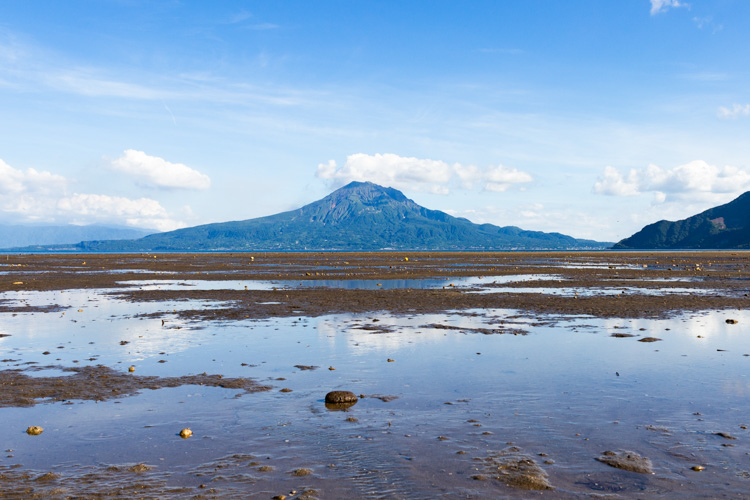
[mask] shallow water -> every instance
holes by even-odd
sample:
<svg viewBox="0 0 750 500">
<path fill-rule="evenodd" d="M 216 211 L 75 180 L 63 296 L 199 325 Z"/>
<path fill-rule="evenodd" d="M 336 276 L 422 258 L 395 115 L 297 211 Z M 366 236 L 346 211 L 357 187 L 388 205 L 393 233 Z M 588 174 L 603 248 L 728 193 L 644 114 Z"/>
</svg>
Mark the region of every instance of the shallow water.
<svg viewBox="0 0 750 500">
<path fill-rule="evenodd" d="M 4 438 L 0 472 L 33 471 L 33 475 L 51 471 L 61 476 L 49 484 L 71 491 L 85 491 L 87 474 L 95 474 L 101 492 L 135 477 L 148 486 L 141 494 L 164 497 L 172 486 L 197 495 L 203 483 L 218 496 L 270 496 L 315 489 L 321 497 L 409 498 L 532 497 L 540 493 L 516 490 L 491 477 L 498 471 L 484 459 L 511 446 L 540 466 L 555 489 L 543 493 L 546 498 L 579 498 L 608 492 L 623 498 L 690 496 L 742 496 L 750 485 L 750 399 L 750 313 L 745 311 L 692 314 L 669 319 L 602 319 L 582 317 L 539 317 L 508 310 L 461 311 L 449 314 L 377 315 L 341 315 L 220 323 L 187 323 L 169 314 L 180 308 L 196 308 L 195 302 L 131 303 L 107 295 L 103 289 L 14 294 L 12 299 L 31 305 L 58 304 L 68 309 L 56 312 L 4 314 L 0 326 L 3 370 L 52 365 L 75 366 L 102 364 L 125 372 L 132 365 L 138 375 L 176 376 L 206 372 L 232 377 L 251 377 L 274 387 L 271 391 L 252 394 L 225 388 L 190 386 L 149 390 L 121 399 L 42 404 L 28 408 L 0 408 Z M 652 460 L 654 475 L 618 470 L 596 460 L 605 450 L 632 450 Z M 348 390 L 367 396 L 345 411 L 328 410 L 322 401 L 329 390 Z M 106 472 L 112 464 L 123 470 L 140 462 L 154 468 L 143 473 Z M 29 424 L 45 427 L 41 436 L 26 435 Z M 176 433 L 188 426 L 195 435 L 181 440 Z M 45 370 L 30 376 L 65 376 L 62 372 Z M 143 315 L 163 311 L 165 321 Z M 312 474 L 298 477 L 292 471 L 305 468 Z M 638 342 L 645 337 L 660 338 L 655 343 Z M 690 470 L 697 464 L 707 468 L 700 473 Z"/>
</svg>

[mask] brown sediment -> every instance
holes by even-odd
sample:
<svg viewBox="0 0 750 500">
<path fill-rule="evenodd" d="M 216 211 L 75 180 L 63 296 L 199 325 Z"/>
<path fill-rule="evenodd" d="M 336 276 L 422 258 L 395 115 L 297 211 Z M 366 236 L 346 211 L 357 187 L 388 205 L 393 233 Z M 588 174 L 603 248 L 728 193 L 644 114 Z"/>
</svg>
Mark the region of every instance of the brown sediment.
<svg viewBox="0 0 750 500">
<path fill-rule="evenodd" d="M 743 308 L 750 304 L 748 289 L 750 252 L 717 252 L 418 252 L 199 254 L 47 255 L 12 255 L 7 262 L 8 275 L 0 282 L 0 291 L 23 290 L 116 289 L 121 297 L 131 301 L 196 300 L 224 301 L 225 307 L 182 311 L 177 314 L 188 318 L 218 320 L 329 314 L 343 312 L 389 311 L 394 313 L 429 312 L 478 308 L 509 308 L 545 313 L 583 314 L 604 317 L 658 317 L 681 311 Z M 466 277 L 481 276 L 488 286 L 506 292 L 480 294 L 449 286 L 443 289 L 354 290 L 317 288 L 262 290 L 138 290 L 121 283 L 133 280 L 278 280 L 291 281 L 368 279 L 373 280 L 439 278 Z M 587 295 L 515 292 L 514 287 L 529 289 L 580 289 L 610 291 L 608 295 Z M 492 284 L 493 278 L 510 275 L 552 275 L 549 279 L 511 283 Z M 39 308 L 6 303 L 0 302 L 0 312 L 59 310 L 54 304 Z M 673 293 L 685 288 L 704 289 L 707 293 Z M 656 295 L 642 293 L 639 289 L 656 290 Z"/>
<path fill-rule="evenodd" d="M 144 389 L 155 389 L 188 385 L 198 385 L 241 390 L 248 393 L 270 390 L 269 386 L 260 385 L 252 379 L 240 378 L 225 378 L 220 375 L 199 374 L 174 377 L 138 376 L 119 372 L 105 366 L 70 367 L 48 366 L 34 368 L 34 370 L 49 369 L 58 369 L 72 374 L 58 377 L 36 377 L 27 375 L 23 370 L 14 369 L 0 371 L 0 407 L 27 407 L 42 403 L 75 400 L 85 400 L 102 401 L 136 394 Z"/>
</svg>

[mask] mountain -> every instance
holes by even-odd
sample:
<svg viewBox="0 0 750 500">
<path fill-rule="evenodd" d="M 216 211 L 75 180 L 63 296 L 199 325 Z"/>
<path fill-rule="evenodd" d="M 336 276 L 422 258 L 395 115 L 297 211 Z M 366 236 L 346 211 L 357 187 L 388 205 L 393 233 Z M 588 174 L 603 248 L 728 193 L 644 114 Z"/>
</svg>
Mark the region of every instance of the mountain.
<svg viewBox="0 0 750 500">
<path fill-rule="evenodd" d="M 150 235 L 134 241 L 86 241 L 75 246 L 77 251 L 275 251 L 336 250 L 365 251 L 389 249 L 474 250 L 605 248 L 610 244 L 578 239 L 557 233 L 526 231 L 516 227 L 500 227 L 489 224 L 478 225 L 466 220 L 420 206 L 397 190 L 366 182 L 353 182 L 320 200 L 292 211 L 249 220 L 210 224 Z"/>
<path fill-rule="evenodd" d="M 750 248 L 750 190 L 727 204 L 715 207 L 688 218 L 674 222 L 663 220 L 647 226 L 640 231 L 616 244 L 613 249 L 733 249 Z"/>
<path fill-rule="evenodd" d="M 69 225 L 0 225 L 0 248 L 4 249 L 9 248 L 41 245 L 74 244 L 86 240 L 103 239 L 116 240 L 140 238 L 154 232 L 145 230 L 110 226 L 103 226 L 91 225 L 87 226 Z"/>
</svg>

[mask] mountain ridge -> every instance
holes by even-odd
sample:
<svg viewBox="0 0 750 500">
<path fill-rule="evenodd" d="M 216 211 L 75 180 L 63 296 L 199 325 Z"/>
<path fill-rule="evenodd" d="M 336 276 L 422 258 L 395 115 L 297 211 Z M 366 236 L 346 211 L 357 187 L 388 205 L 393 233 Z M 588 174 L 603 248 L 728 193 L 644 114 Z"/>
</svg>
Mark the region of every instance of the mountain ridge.
<svg viewBox="0 0 750 500">
<path fill-rule="evenodd" d="M 687 218 L 676 221 L 663 220 L 650 224 L 631 236 L 622 240 L 614 245 L 612 249 L 737 249 L 750 248 L 750 191 L 747 191 L 728 203 L 714 207 Z"/>
<path fill-rule="evenodd" d="M 466 219 L 454 217 L 447 213 L 422 207 L 396 189 L 367 182 L 352 182 L 321 199 L 294 210 L 253 219 L 207 224 L 147 236 L 138 240 L 120 241 L 89 241 L 80 243 L 74 247 L 80 251 L 303 251 L 320 250 L 365 251 L 397 249 L 422 250 L 483 250 L 605 248 L 612 244 L 577 239 L 567 235 L 524 230 L 514 226 L 500 227 L 489 224 L 474 224 Z"/>
</svg>

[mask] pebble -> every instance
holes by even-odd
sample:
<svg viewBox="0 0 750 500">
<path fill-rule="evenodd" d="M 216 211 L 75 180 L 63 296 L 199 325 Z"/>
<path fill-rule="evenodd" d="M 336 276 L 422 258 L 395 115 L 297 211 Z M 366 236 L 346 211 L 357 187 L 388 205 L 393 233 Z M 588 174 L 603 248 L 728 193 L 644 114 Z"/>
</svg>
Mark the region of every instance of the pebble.
<svg viewBox="0 0 750 500">
<path fill-rule="evenodd" d="M 352 392 L 348 391 L 332 391 L 327 393 L 325 397 L 325 402 L 329 404 L 339 404 L 356 403 L 358 400 L 357 396 Z"/>
<path fill-rule="evenodd" d="M 729 324 L 737 324 L 738 322 L 737 320 L 733 319 L 726 319 L 726 323 Z"/>
<path fill-rule="evenodd" d="M 27 434 L 32 435 L 38 435 L 42 434 L 43 430 L 43 428 L 39 426 L 29 426 L 26 431 Z"/>
<path fill-rule="evenodd" d="M 192 436 L 193 433 L 191 429 L 187 428 L 183 428 L 179 433 L 179 436 L 184 439 L 186 439 Z"/>
<path fill-rule="evenodd" d="M 696 471 L 704 471 L 705 469 L 705 467 L 701 465 L 696 465 L 692 467 L 691 466 L 691 470 Z"/>
</svg>

